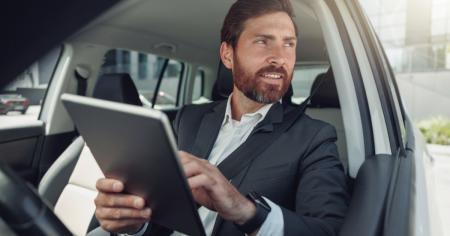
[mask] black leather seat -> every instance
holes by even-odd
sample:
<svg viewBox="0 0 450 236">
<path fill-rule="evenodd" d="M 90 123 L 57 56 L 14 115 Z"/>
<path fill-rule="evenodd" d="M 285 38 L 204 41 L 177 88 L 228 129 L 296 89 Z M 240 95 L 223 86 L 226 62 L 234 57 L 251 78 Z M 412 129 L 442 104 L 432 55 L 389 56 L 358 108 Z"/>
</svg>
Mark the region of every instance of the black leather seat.
<svg viewBox="0 0 450 236">
<path fill-rule="evenodd" d="M 332 69 L 331 68 L 325 73 L 319 74 L 315 79 L 312 85 L 311 90 L 311 94 L 315 91 L 311 98 L 310 102 L 309 107 L 320 108 L 340 108 L 338 94 L 336 85 Z"/>
<path fill-rule="evenodd" d="M 142 106 L 142 102 L 139 98 L 139 94 L 137 89 L 132 79 L 129 74 L 123 73 L 112 73 L 108 74 L 104 74 L 100 76 L 97 82 L 93 93 L 93 97 L 96 98 L 112 101 L 124 103 L 134 105 Z"/>
</svg>

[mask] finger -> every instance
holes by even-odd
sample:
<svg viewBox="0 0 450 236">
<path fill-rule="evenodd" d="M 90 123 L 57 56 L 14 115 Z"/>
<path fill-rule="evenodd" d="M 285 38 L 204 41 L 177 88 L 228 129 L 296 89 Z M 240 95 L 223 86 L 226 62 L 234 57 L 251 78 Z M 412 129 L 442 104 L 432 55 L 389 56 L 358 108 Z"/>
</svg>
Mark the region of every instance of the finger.
<svg viewBox="0 0 450 236">
<path fill-rule="evenodd" d="M 194 189 L 202 187 L 208 190 L 212 190 L 212 189 L 217 182 L 212 178 L 204 174 L 199 174 L 201 175 L 198 175 L 188 178 L 188 183 L 191 189 Z"/>
<path fill-rule="evenodd" d="M 139 210 L 131 208 L 108 208 L 105 207 L 101 208 L 97 208 L 95 212 L 96 216 L 98 219 L 107 220 L 111 220 L 132 219 L 139 219 L 150 220 L 151 214 L 152 213 L 150 208 L 142 209 L 144 210 Z"/>
<path fill-rule="evenodd" d="M 192 160 L 192 159 L 187 152 L 182 151 L 178 151 L 178 155 L 180 160 L 182 164 L 184 164 Z"/>
<path fill-rule="evenodd" d="M 138 196 L 125 194 L 111 194 L 99 192 L 97 196 L 94 201 L 97 207 L 122 207 L 129 208 L 142 209 L 145 205 L 145 200 L 142 198 Z"/>
<path fill-rule="evenodd" d="M 105 230 L 109 232 L 122 233 L 128 233 L 133 232 L 133 233 L 142 227 L 145 222 L 146 224 L 146 220 L 142 219 L 125 219 L 123 220 L 105 220 L 100 222 L 100 226 Z"/>
<path fill-rule="evenodd" d="M 102 192 L 119 193 L 123 191 L 124 189 L 124 185 L 121 181 L 113 179 L 103 178 L 101 179 L 100 179 L 96 182 L 96 186 L 97 190 Z"/>
<path fill-rule="evenodd" d="M 188 178 L 194 176 L 194 175 L 198 175 L 202 173 L 205 173 L 205 168 L 202 167 L 199 162 L 193 161 L 183 164 L 183 167 L 185 174 Z"/>
</svg>

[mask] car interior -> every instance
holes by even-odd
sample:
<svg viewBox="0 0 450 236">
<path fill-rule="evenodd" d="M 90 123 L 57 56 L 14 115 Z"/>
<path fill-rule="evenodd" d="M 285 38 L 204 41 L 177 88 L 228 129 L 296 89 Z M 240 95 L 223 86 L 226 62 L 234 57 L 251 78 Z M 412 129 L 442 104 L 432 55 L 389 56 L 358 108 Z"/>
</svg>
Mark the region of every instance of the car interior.
<svg viewBox="0 0 450 236">
<path fill-rule="evenodd" d="M 39 194 L 47 201 L 64 224 L 76 235 L 82 235 L 98 226 L 94 216 L 95 206 L 93 200 L 96 196 L 95 181 L 103 175 L 81 137 L 76 136 L 76 129 L 58 98 L 64 92 L 162 110 L 172 121 L 181 106 L 185 104 L 209 102 L 226 99 L 232 91 L 232 73 L 220 63 L 219 54 L 221 24 L 227 10 L 233 1 L 181 0 L 159 0 L 145 1 L 131 0 L 121 2 L 65 40 L 57 65 L 40 114 L 40 119 L 46 121 L 45 134 L 73 133 L 69 146 L 64 146 L 62 153 L 55 159 L 40 158 L 46 171 L 39 182 Z M 338 135 L 337 146 L 345 170 L 350 178 L 354 179 L 364 158 L 364 149 L 360 116 L 351 78 L 341 59 L 336 42 L 336 24 L 330 17 L 331 13 L 321 1 L 304 0 L 293 2 L 295 21 L 299 30 L 296 67 L 291 89 L 283 99 L 283 103 L 299 104 L 312 94 L 306 113 L 313 118 L 330 123 L 335 127 Z M 143 66 L 151 64 L 152 68 Z"/>
</svg>

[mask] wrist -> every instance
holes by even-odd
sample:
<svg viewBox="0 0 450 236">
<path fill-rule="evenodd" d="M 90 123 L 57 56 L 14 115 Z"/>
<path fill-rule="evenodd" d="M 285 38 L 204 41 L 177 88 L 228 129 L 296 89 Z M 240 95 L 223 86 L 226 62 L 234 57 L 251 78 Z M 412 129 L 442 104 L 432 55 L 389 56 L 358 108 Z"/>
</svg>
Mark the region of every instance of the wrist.
<svg viewBox="0 0 450 236">
<path fill-rule="evenodd" d="M 244 200 L 240 207 L 237 209 L 240 209 L 240 213 L 236 220 L 234 220 L 234 223 L 240 225 L 242 225 L 255 216 L 256 212 L 256 207 L 254 203 L 245 197 L 244 196 Z"/>
<path fill-rule="evenodd" d="M 252 192 L 247 195 L 248 200 L 253 204 L 254 210 L 252 214 L 246 215 L 246 217 L 241 218 L 240 222 L 234 222 L 236 227 L 242 232 L 248 235 L 252 235 L 256 233 L 265 221 L 271 209 L 270 205 L 265 201 L 263 197 L 256 192 Z"/>
</svg>

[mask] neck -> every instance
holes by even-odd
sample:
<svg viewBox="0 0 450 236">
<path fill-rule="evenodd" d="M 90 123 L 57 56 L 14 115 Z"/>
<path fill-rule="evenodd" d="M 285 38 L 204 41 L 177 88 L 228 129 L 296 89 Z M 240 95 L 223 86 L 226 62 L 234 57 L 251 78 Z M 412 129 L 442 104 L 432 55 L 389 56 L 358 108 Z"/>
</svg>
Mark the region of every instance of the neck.
<svg viewBox="0 0 450 236">
<path fill-rule="evenodd" d="M 232 118 L 235 120 L 240 121 L 242 116 L 243 115 L 249 113 L 254 113 L 255 112 L 265 105 L 266 104 L 256 102 L 250 99 L 243 94 L 240 90 L 235 87 L 233 89 L 233 94 L 231 100 L 231 108 Z"/>
</svg>

